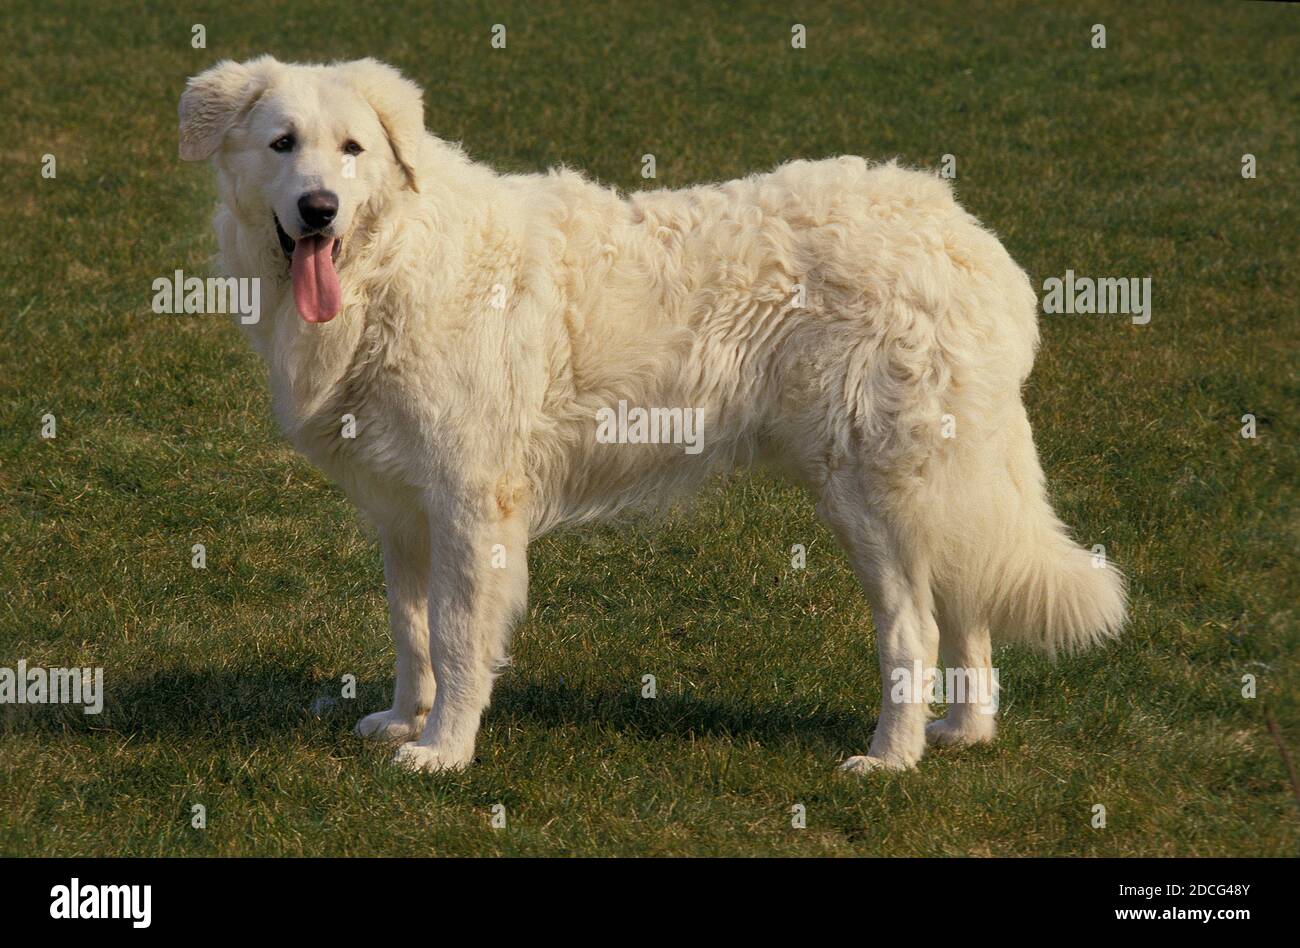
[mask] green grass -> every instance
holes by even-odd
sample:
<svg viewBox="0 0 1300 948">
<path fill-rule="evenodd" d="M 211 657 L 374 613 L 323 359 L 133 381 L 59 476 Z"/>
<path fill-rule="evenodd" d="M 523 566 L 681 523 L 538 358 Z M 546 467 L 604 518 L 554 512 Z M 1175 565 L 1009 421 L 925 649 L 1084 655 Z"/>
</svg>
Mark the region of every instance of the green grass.
<svg viewBox="0 0 1300 948">
<path fill-rule="evenodd" d="M 1279 855 L 1298 851 L 1297 807 L 1265 716 L 1272 713 L 1295 757 L 1300 728 L 1296 613 L 1297 89 L 1300 11 L 1272 4 L 1087 4 L 1087 12 L 1014 4 L 726 5 L 619 3 L 586 10 L 549 4 L 311 3 L 310 8 L 227 1 L 183 13 L 163 2 L 92 11 L 61 0 L 0 10 L 4 225 L 0 272 L 0 664 L 104 666 L 109 704 L 97 718 L 64 708 L 0 707 L 0 854 L 702 854 Z M 150 281 L 177 268 L 201 272 L 211 254 L 212 174 L 176 159 L 175 104 L 185 79 L 215 61 L 268 52 L 289 60 L 376 56 L 398 65 L 427 89 L 429 127 L 504 171 L 566 163 L 623 188 L 642 188 L 640 156 L 655 153 L 661 187 L 741 175 L 792 157 L 855 153 L 933 167 L 955 154 L 961 200 L 996 231 L 1036 282 L 1061 273 L 1153 277 L 1154 319 L 1142 328 L 1121 317 L 1043 316 L 1043 347 L 1026 395 L 1057 509 L 1085 543 L 1099 542 L 1132 574 L 1133 620 L 1119 644 L 1057 664 L 1014 650 L 997 654 L 1005 689 L 1000 742 L 979 750 L 931 752 L 915 773 L 846 779 L 832 765 L 868 745 L 880 697 L 868 607 L 806 497 L 764 476 L 734 476 L 668 519 L 549 536 L 532 549 L 532 605 L 479 737 L 480 764 L 461 775 L 413 776 L 389 767 L 388 754 L 349 735 L 357 717 L 387 705 L 392 665 L 377 547 L 341 494 L 285 445 L 270 422 L 263 373 L 237 331 L 220 318 L 153 316 Z M 359 695 L 313 715 L 347 673 L 358 677 Z M 789 49 L 792 22 L 808 25 L 808 49 Z M 809 547 L 807 570 L 789 568 L 792 544 Z M 1239 437 L 1244 412 L 1259 417 L 1258 439 Z M 488 48 L 496 22 L 509 27 L 506 51 Z M 659 698 L 639 698 L 641 675 L 657 676 Z M 1089 47 L 1094 22 L 1108 26 L 1108 49 Z M 57 415 L 58 438 L 38 437 L 43 413 Z M 194 542 L 207 544 L 208 569 L 190 568 Z M 1259 698 L 1241 698 L 1244 673 L 1258 675 Z M 793 803 L 807 806 L 807 830 L 790 828 Z M 194 22 L 207 26 L 207 50 L 189 46 Z M 1238 173 L 1245 152 L 1258 156 L 1257 180 Z M 207 829 L 190 828 L 191 805 L 207 806 Z M 488 826 L 494 803 L 507 806 L 507 829 Z M 43 154 L 57 155 L 57 179 L 40 177 Z M 1106 805 L 1107 828 L 1091 828 L 1093 804 Z"/>
</svg>

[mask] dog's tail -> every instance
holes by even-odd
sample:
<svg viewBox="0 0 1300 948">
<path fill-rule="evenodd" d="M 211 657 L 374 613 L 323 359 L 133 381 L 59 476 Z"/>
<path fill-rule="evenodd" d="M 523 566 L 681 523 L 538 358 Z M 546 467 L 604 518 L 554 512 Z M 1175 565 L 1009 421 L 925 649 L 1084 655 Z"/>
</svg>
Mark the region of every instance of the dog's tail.
<svg viewBox="0 0 1300 948">
<path fill-rule="evenodd" d="M 1029 645 L 1051 654 L 1076 652 L 1118 635 L 1127 610 L 1126 581 L 1099 545 L 1087 550 L 1074 543 L 1048 503 L 1043 474 L 1022 409 L 1006 434 L 998 463 L 983 468 L 990 476 L 950 478 L 946 498 L 944 554 L 938 557 L 933 575 L 937 606 L 956 622 L 987 624 L 996 639 Z"/>
</svg>

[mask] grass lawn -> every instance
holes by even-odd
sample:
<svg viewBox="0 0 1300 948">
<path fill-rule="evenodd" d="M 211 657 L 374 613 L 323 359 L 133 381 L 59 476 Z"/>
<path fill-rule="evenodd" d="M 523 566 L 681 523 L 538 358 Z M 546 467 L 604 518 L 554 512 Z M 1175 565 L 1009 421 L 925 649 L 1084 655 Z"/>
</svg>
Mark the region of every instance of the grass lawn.
<svg viewBox="0 0 1300 948">
<path fill-rule="evenodd" d="M 4 208 L 0 295 L 0 665 L 103 666 L 108 701 L 98 717 L 66 707 L 0 705 L 0 855 L 515 855 L 1289 855 L 1300 846 L 1298 810 L 1269 716 L 1300 766 L 1297 604 L 1297 256 L 1300 9 L 1270 4 L 732 4 L 608 3 L 584 10 L 547 3 L 214 3 L 101 5 L 53 0 L 0 14 Z M 260 363 L 224 318 L 153 315 L 151 281 L 179 269 L 203 274 L 212 252 L 213 175 L 177 159 L 176 104 L 185 79 L 216 61 L 272 52 L 284 59 L 383 58 L 425 86 L 429 128 L 504 171 L 565 163 L 619 187 L 678 186 L 766 169 L 788 158 L 854 153 L 932 167 L 955 155 L 960 199 L 998 233 L 1038 286 L 1051 275 L 1151 277 L 1154 303 L 1148 326 L 1117 316 L 1042 316 L 1043 347 L 1026 396 L 1057 509 L 1085 545 L 1099 544 L 1132 575 L 1132 621 L 1118 644 L 1060 663 L 1009 649 L 996 655 L 1004 691 L 1000 741 L 989 748 L 932 751 L 914 773 L 843 777 L 833 765 L 867 749 L 881 695 L 866 601 L 806 496 L 764 475 L 734 475 L 664 519 L 553 535 L 533 545 L 531 607 L 479 738 L 480 764 L 459 775 L 407 775 L 349 732 L 360 715 L 387 706 L 393 676 L 378 544 L 341 494 L 277 436 Z M 807 25 L 807 49 L 791 49 L 791 24 Z M 490 48 L 492 24 L 507 25 L 507 49 Z M 792 545 L 807 546 L 807 569 L 791 569 Z M 656 155 L 657 181 L 640 178 L 645 153 Z M 192 544 L 206 545 L 207 569 L 191 568 Z M 1091 48 L 1093 23 L 1107 26 L 1107 48 Z M 658 698 L 640 697 L 644 674 L 657 676 Z M 205 25 L 207 49 L 191 48 L 192 24 Z M 807 829 L 791 828 L 792 805 L 806 806 Z M 1243 414 L 1257 417 L 1258 438 L 1241 437 Z M 356 698 L 340 698 L 342 676 L 357 676 Z M 40 437 L 44 414 L 56 416 L 57 438 Z M 191 828 L 193 805 L 206 807 L 207 828 Z M 1245 153 L 1256 155 L 1258 177 L 1242 178 Z M 56 156 L 57 177 L 41 177 L 43 155 Z M 1245 674 L 1257 676 L 1258 697 L 1242 697 Z M 506 828 L 489 825 L 496 803 L 506 806 Z"/>
</svg>

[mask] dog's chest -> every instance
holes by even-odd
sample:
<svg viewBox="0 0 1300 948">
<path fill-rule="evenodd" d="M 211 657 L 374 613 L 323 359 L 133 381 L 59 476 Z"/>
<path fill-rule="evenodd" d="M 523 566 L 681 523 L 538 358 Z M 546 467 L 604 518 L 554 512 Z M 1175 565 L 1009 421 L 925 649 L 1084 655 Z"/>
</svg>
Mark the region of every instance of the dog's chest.
<svg viewBox="0 0 1300 948">
<path fill-rule="evenodd" d="M 397 384 L 382 373 L 364 372 L 349 375 L 306 392 L 291 387 L 282 379 L 272 378 L 272 405 L 277 422 L 293 447 L 345 491 L 354 502 L 371 512 L 378 497 L 399 494 L 423 480 L 418 459 L 423 454 L 415 436 L 418 423 L 403 406 L 409 404 Z"/>
</svg>

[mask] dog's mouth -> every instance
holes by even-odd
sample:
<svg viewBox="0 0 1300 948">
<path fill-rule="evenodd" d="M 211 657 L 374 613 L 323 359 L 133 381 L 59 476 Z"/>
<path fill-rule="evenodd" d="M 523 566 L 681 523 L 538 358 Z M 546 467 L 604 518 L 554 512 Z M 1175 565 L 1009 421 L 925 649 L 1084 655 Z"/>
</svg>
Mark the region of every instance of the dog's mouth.
<svg viewBox="0 0 1300 948">
<path fill-rule="evenodd" d="M 341 250 L 341 240 L 321 233 L 305 234 L 295 241 L 282 227 L 277 216 L 273 214 L 277 235 L 282 251 L 289 262 L 295 303 L 300 316 L 308 323 L 324 323 L 333 318 L 341 307 L 341 292 L 335 263 Z"/>
<path fill-rule="evenodd" d="M 291 262 L 295 249 L 296 241 L 285 232 L 280 223 L 277 215 L 273 214 L 273 219 L 279 243 L 286 260 Z M 341 248 L 342 243 L 341 239 L 335 239 L 331 255 L 332 261 L 337 261 Z M 308 236 L 321 236 L 319 235 L 304 235 Z"/>
</svg>

